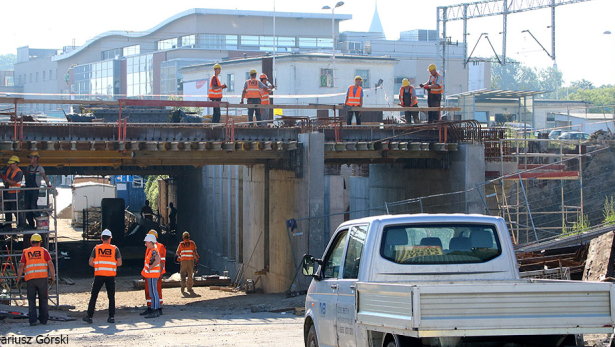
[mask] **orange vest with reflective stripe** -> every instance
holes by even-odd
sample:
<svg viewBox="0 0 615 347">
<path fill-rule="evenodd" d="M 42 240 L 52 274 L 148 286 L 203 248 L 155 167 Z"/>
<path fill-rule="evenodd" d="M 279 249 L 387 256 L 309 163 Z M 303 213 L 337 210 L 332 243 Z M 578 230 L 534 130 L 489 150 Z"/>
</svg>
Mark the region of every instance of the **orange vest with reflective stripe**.
<svg viewBox="0 0 615 347">
<path fill-rule="evenodd" d="M 25 266 L 24 268 L 25 280 L 28 281 L 32 279 L 43 278 L 48 278 L 48 265 L 44 258 L 45 249 L 42 247 L 29 247 L 31 248 L 24 249 L 23 252 L 25 259 Z"/>
<path fill-rule="evenodd" d="M 351 85 L 348 89 L 347 94 L 347 98 L 346 105 L 351 106 L 360 106 L 361 104 L 362 87 L 360 86 Z"/>
<path fill-rule="evenodd" d="M 179 256 L 179 260 L 181 261 L 190 260 L 194 260 L 196 255 L 196 245 L 194 241 L 190 240 L 186 241 L 184 241 L 179 244 L 177 255 Z"/>
<path fill-rule="evenodd" d="M 152 248 L 154 249 L 146 249 L 145 257 L 144 266 L 141 272 L 141 275 L 145 278 L 159 278 L 161 275 L 161 268 L 160 264 L 156 266 L 150 266 L 150 263 L 152 259 L 152 251 L 156 250 L 157 252 L 157 248 Z"/>
<path fill-rule="evenodd" d="M 212 99 L 218 98 L 222 98 L 223 94 L 223 89 L 221 86 L 220 80 L 219 80 L 218 76 L 215 75 L 210 78 L 210 80 L 208 93 L 208 97 Z M 213 86 L 215 85 L 213 84 L 214 80 L 217 81 L 217 86 Z"/>
<path fill-rule="evenodd" d="M 166 255 L 167 251 L 165 246 L 162 244 L 158 242 L 157 244 L 156 242 L 156 248 L 160 257 L 160 259 L 161 265 L 160 263 L 161 269 L 161 273 L 164 274 L 166 273 Z"/>
<path fill-rule="evenodd" d="M 266 90 L 262 90 L 261 93 L 261 104 L 270 104 L 269 92 Z"/>
<path fill-rule="evenodd" d="M 17 174 L 18 173 L 23 171 L 18 167 L 15 167 L 14 171 L 13 169 L 9 167 L 6 173 L 7 178 L 11 180 L 15 180 L 14 179 Z M 9 184 L 9 187 L 16 188 L 20 188 L 21 186 L 22 185 L 18 182 L 19 183 L 12 185 L 13 184 Z M 17 190 L 10 190 L 7 192 L 12 193 L 16 193 L 19 191 Z"/>
<path fill-rule="evenodd" d="M 417 98 L 412 96 L 412 92 L 414 88 L 415 87 L 409 86 L 408 88 L 408 92 L 411 96 L 411 104 L 409 105 L 405 105 L 404 102 L 404 88 L 406 87 L 402 87 L 400 88 L 399 97 L 400 103 L 403 107 L 407 107 L 416 105 L 418 104 L 418 100 Z"/>
<path fill-rule="evenodd" d="M 433 87 L 429 89 L 429 93 L 434 94 L 442 94 L 443 92 L 443 85 L 439 82 L 440 74 L 436 74 L 436 76 L 430 75 L 429 78 L 427 85 L 433 86 L 434 85 L 439 85 L 439 87 Z"/>
<path fill-rule="evenodd" d="M 117 261 L 116 257 L 117 247 L 113 245 L 104 243 L 95 246 L 93 264 L 94 262 L 94 276 L 105 276 L 112 277 L 116 276 L 117 268 Z"/>
<path fill-rule="evenodd" d="M 245 96 L 245 98 L 255 98 L 260 99 L 261 97 L 261 90 L 259 86 L 260 81 L 259 81 L 255 79 L 250 79 L 246 81 L 247 85 Z"/>
</svg>

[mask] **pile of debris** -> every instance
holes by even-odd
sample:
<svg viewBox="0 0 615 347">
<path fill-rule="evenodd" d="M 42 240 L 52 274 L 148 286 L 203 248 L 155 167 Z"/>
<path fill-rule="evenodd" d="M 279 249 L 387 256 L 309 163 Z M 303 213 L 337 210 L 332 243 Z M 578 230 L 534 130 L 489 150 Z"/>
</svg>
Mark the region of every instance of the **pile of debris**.
<svg viewBox="0 0 615 347">
<path fill-rule="evenodd" d="M 520 268 L 519 269 L 521 277 L 528 278 L 556 279 L 569 280 L 582 280 L 588 249 L 587 245 L 582 246 L 575 246 L 532 252 L 521 252 L 517 253 L 517 257 Z"/>
</svg>

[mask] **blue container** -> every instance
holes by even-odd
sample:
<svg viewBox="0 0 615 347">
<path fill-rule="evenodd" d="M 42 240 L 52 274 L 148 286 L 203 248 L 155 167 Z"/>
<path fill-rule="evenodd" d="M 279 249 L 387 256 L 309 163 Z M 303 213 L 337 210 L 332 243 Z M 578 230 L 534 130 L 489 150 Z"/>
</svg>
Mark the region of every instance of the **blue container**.
<svg viewBox="0 0 615 347">
<path fill-rule="evenodd" d="M 116 176 L 111 176 L 111 183 L 116 186 L 116 197 L 124 199 L 125 203 L 126 209 L 132 212 L 140 212 L 142 206 L 144 206 L 146 198 L 145 191 L 145 181 L 141 176 L 133 175 L 118 175 Z"/>
</svg>

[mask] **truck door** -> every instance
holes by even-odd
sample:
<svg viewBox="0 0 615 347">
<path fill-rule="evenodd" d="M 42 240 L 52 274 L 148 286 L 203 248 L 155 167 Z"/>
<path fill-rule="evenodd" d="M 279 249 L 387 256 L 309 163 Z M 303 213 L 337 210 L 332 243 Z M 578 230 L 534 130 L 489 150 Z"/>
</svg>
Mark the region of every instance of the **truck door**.
<svg viewBox="0 0 615 347">
<path fill-rule="evenodd" d="M 342 277 L 338 284 L 338 291 L 336 309 L 337 333 L 338 345 L 341 347 L 353 347 L 357 345 L 358 332 L 355 325 L 356 315 L 356 297 L 356 284 L 358 277 L 363 248 L 365 242 L 367 231 L 367 225 L 353 226 L 349 229 L 347 247 L 344 258 Z"/>
<path fill-rule="evenodd" d="M 313 292 L 312 296 L 314 299 L 313 306 L 315 324 L 318 340 L 320 346 L 337 346 L 337 341 L 336 328 L 337 324 L 336 319 L 336 305 L 338 288 L 342 270 L 342 262 L 348 233 L 348 229 L 339 231 L 334 239 L 323 260 L 323 265 L 321 269 L 322 279 L 313 283 Z"/>
</svg>

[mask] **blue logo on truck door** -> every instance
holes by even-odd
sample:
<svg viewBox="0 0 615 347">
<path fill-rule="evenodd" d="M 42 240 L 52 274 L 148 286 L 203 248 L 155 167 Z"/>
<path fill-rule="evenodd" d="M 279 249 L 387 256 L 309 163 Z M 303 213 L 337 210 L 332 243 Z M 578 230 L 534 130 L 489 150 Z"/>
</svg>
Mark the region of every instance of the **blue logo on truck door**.
<svg viewBox="0 0 615 347">
<path fill-rule="evenodd" d="M 326 316 L 326 303 L 319 303 L 320 313 L 320 314 L 324 316 L 325 314 Z"/>
</svg>

